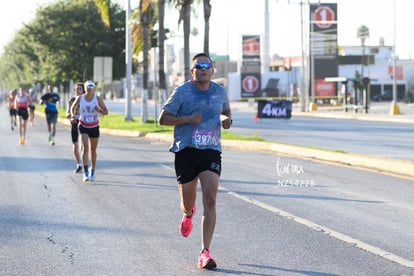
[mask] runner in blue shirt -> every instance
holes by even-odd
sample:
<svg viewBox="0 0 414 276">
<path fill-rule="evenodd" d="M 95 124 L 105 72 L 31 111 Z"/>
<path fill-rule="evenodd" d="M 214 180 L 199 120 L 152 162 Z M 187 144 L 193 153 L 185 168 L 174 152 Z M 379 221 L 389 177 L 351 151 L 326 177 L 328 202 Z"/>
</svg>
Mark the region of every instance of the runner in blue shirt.
<svg viewBox="0 0 414 276">
<path fill-rule="evenodd" d="M 217 266 L 216 261 L 210 257 L 210 248 L 216 221 L 216 198 L 221 170 L 221 127 L 229 129 L 232 122 L 229 101 L 225 88 L 211 81 L 214 71 L 210 57 L 202 52 L 192 58 L 191 79 L 175 89 L 163 107 L 159 117 L 159 124 L 164 125 L 174 125 L 174 140 L 170 148 L 171 152 L 175 153 L 175 170 L 177 178 L 183 216 L 179 226 L 182 237 L 188 237 L 193 228 L 192 221 L 196 211 L 196 193 L 198 180 L 200 180 L 203 206 L 204 210 L 201 222 L 202 249 L 199 255 L 198 264 L 199 268 L 213 269 Z"/>
<path fill-rule="evenodd" d="M 59 94 L 53 91 L 53 87 L 50 83 L 48 86 L 48 92 L 41 97 L 41 101 L 40 102 L 41 104 L 45 104 L 45 108 L 46 120 L 48 128 L 49 136 L 49 142 L 51 145 L 55 145 L 56 125 L 57 124 L 58 112 L 57 103 L 59 102 L 60 98 Z"/>
</svg>

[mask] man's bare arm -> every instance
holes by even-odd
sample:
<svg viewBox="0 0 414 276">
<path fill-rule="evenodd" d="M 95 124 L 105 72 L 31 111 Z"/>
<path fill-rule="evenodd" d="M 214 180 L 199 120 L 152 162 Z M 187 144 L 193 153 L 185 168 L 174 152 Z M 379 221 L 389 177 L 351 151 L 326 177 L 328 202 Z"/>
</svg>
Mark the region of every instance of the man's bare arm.
<svg viewBox="0 0 414 276">
<path fill-rule="evenodd" d="M 194 114 L 186 116 L 176 116 L 164 110 L 162 110 L 158 119 L 160 125 L 167 125 L 171 126 L 185 124 L 197 124 L 201 122 L 201 115 L 197 113 L 198 114 Z"/>
</svg>

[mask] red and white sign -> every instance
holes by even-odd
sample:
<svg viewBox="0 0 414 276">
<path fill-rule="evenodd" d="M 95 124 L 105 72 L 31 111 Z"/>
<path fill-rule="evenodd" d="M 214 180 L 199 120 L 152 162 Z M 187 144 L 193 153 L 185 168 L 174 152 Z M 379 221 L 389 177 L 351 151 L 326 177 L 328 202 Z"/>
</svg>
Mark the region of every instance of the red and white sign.
<svg viewBox="0 0 414 276">
<path fill-rule="evenodd" d="M 260 55 L 260 44 L 257 38 L 251 38 L 243 41 L 243 55 L 248 56 L 255 56 Z"/>
<path fill-rule="evenodd" d="M 395 68 L 395 74 L 396 80 L 403 80 L 403 66 L 397 65 Z M 388 74 L 392 80 L 393 74 L 393 66 L 388 66 Z"/>
<path fill-rule="evenodd" d="M 251 75 L 247 76 L 242 80 L 242 87 L 244 91 L 249 93 L 253 93 L 257 91 L 259 87 L 259 81 L 255 76 Z"/>
<path fill-rule="evenodd" d="M 326 29 L 330 27 L 336 20 L 335 16 L 335 12 L 328 6 L 320 6 L 315 10 L 314 15 L 314 21 L 317 26 L 322 29 Z"/>
<path fill-rule="evenodd" d="M 336 90 L 336 83 L 330 82 L 326 82 L 322 79 L 316 79 L 315 82 L 315 96 L 320 97 L 326 97 L 333 96 Z"/>
</svg>

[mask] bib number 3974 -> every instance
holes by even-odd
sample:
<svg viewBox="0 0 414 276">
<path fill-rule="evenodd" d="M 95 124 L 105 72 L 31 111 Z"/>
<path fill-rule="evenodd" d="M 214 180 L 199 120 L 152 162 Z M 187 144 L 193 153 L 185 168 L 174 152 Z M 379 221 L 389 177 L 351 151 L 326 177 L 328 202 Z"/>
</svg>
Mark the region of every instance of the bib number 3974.
<svg viewBox="0 0 414 276">
<path fill-rule="evenodd" d="M 196 146 L 202 146 L 217 145 L 218 143 L 218 139 L 216 131 L 212 130 L 203 130 L 197 129 L 193 131 L 192 140 L 192 144 Z"/>
</svg>

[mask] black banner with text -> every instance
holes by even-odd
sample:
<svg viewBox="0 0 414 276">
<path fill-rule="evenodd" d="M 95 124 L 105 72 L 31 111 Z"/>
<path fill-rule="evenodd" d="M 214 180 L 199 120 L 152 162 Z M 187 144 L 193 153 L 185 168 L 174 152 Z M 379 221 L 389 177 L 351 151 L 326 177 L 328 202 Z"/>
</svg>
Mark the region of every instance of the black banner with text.
<svg viewBox="0 0 414 276">
<path fill-rule="evenodd" d="M 260 118 L 283 118 L 287 119 L 291 118 L 292 108 L 292 102 L 288 100 L 259 100 L 258 103 L 258 108 L 257 117 Z"/>
</svg>

